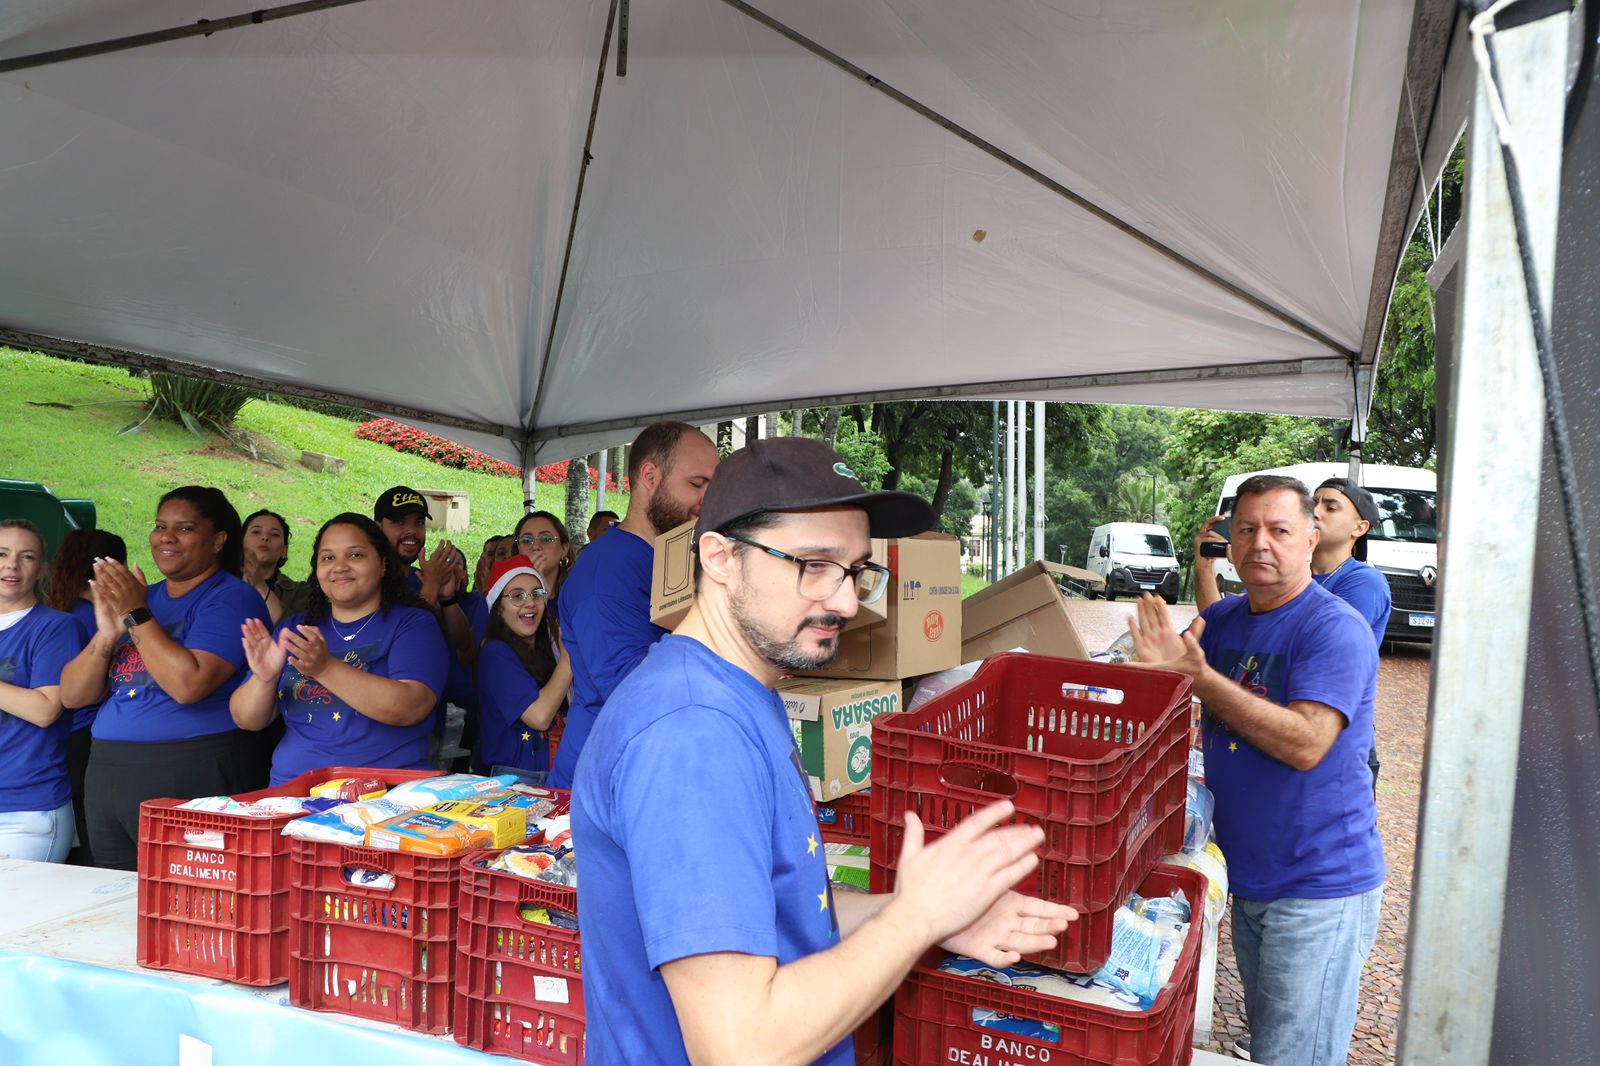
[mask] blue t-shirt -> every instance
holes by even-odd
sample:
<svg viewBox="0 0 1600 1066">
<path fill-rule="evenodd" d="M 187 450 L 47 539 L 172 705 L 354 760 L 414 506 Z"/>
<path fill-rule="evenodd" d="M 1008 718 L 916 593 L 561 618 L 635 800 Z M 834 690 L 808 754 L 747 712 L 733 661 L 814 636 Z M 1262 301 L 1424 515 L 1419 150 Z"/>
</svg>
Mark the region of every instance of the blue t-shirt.
<svg viewBox="0 0 1600 1066">
<path fill-rule="evenodd" d="M 503 765 L 530 771 L 549 770 L 548 744 L 545 732 L 534 729 L 521 721 L 521 715 L 540 694 L 541 686 L 507 643 L 497 639 L 484 642 L 477 666 L 479 701 L 479 762 L 486 768 Z"/>
<path fill-rule="evenodd" d="M 235 671 L 208 695 L 187 706 L 176 702 L 150 677 L 138 647 L 125 634 L 114 651 L 108 675 L 106 697 L 92 727 L 94 739 L 130 742 L 174 742 L 230 732 L 235 728 L 228 707 L 231 695 L 243 680 L 245 663 L 240 626 L 251 617 L 270 628 L 272 623 L 262 597 L 250 585 L 221 570 L 179 598 L 169 597 L 165 580 L 149 588 L 147 604 L 156 621 L 172 640 L 193 651 L 206 651 L 234 665 Z"/>
<path fill-rule="evenodd" d="M 644 658 L 647 651 L 668 632 L 650 622 L 650 597 L 653 545 L 620 527 L 613 527 L 604 537 L 591 543 L 579 556 L 564 584 L 558 606 L 562 638 L 569 656 L 573 677 L 566 724 L 549 783 L 552 788 L 573 788 L 574 770 L 599 711 L 620 683 Z"/>
<path fill-rule="evenodd" d="M 273 754 L 271 784 L 277 786 L 309 770 L 336 765 L 398 769 L 426 769 L 433 714 L 410 726 L 388 725 L 357 712 L 328 688 L 286 663 L 279 680 L 279 707 L 288 730 Z M 359 669 L 387 679 L 419 681 L 436 695 L 443 689 L 450 655 L 433 614 L 415 607 L 396 606 L 335 626 L 325 619 L 319 626 L 332 654 Z M 303 614 L 284 620 L 283 627 L 303 624 Z"/>
<path fill-rule="evenodd" d="M 98 627 L 93 604 L 90 600 L 80 598 L 73 601 L 68 613 L 80 623 L 84 631 L 86 644 L 97 631 Z M 74 733 L 92 725 L 100 706 L 99 702 L 73 710 L 70 715 L 71 724 L 69 729 Z"/>
<path fill-rule="evenodd" d="M 1253 615 L 1246 596 L 1226 597 L 1202 613 L 1206 623 L 1200 642 L 1210 667 L 1280 707 L 1299 700 L 1322 703 L 1344 715 L 1347 725 L 1319 765 L 1302 772 L 1265 754 L 1207 710 L 1202 719 L 1206 782 L 1216 797 L 1215 821 L 1217 840 L 1227 858 L 1232 892 L 1258 902 L 1286 898 L 1333 899 L 1369 891 L 1384 883 L 1385 867 L 1367 758 L 1371 737 L 1378 660 L 1376 646 L 1367 623 L 1346 603 L 1314 583 L 1288 603 L 1268 612 Z"/>
<path fill-rule="evenodd" d="M 1328 591 L 1351 605 L 1369 624 L 1377 644 L 1381 645 L 1392 609 L 1392 600 L 1390 588 L 1382 573 L 1364 561 L 1350 558 L 1329 574 L 1314 574 L 1312 579 Z"/>
<path fill-rule="evenodd" d="M 50 727 L 42 728 L 12 714 L 0 710 L 0 812 L 55 811 L 71 800 L 71 789 L 66 760 L 67 739 L 71 731 L 72 716 L 64 711 Z M 59 686 L 63 669 L 84 648 L 87 638 L 76 618 L 41 605 L 34 606 L 21 620 L 0 633 L 0 681 L 26 689 Z"/>
<path fill-rule="evenodd" d="M 784 966 L 839 943 L 839 933 L 816 816 L 780 696 L 688 637 L 668 636 L 617 689 L 611 700 L 627 712 L 601 715 L 585 747 L 573 799 L 572 833 L 585 873 L 578 904 L 583 939 L 588 1027 L 587 1061 L 593 1066 L 633 1063 L 687 1063 L 682 1031 L 659 966 L 688 956 L 725 952 L 772 958 Z M 853 1042 L 848 1036 L 816 1061 L 854 1064 Z M 677 802 L 686 774 L 695 778 L 694 802 Z"/>
</svg>

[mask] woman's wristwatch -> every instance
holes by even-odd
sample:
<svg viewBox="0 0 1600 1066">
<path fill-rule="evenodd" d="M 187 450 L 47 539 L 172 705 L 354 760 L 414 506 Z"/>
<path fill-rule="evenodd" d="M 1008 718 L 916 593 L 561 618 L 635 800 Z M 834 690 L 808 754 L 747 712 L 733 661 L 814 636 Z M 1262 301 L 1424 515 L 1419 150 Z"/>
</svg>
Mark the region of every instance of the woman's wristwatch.
<svg viewBox="0 0 1600 1066">
<path fill-rule="evenodd" d="M 147 606 L 140 606 L 124 615 L 122 621 L 126 629 L 131 630 L 137 626 L 153 619 L 153 614 Z"/>
</svg>

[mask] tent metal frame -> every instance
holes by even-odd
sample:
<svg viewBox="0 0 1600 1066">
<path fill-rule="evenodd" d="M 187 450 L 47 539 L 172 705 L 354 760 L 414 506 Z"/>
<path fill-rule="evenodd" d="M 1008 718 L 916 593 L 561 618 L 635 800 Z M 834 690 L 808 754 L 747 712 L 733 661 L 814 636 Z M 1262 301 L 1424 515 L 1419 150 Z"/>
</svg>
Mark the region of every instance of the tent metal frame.
<svg viewBox="0 0 1600 1066">
<path fill-rule="evenodd" d="M 364 2 L 366 0 L 302 0 L 302 2 L 262 9 L 218 19 L 204 19 L 163 30 L 152 31 L 15 57 L 0 60 L 0 74 L 46 66 L 200 36 L 208 37 L 217 32 L 254 25 Z"/>
</svg>

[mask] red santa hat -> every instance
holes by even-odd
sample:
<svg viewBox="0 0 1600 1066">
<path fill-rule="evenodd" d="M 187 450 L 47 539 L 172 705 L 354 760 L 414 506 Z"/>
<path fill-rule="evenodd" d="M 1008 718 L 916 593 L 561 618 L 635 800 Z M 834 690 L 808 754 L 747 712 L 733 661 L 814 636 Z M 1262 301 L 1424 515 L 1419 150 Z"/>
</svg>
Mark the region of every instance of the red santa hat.
<svg viewBox="0 0 1600 1066">
<path fill-rule="evenodd" d="M 493 610 L 498 599 L 513 578 L 523 574 L 531 575 L 538 581 L 541 593 L 549 594 L 544 579 L 528 557 L 518 554 L 507 559 L 497 562 L 491 572 L 489 589 L 486 596 L 489 609 Z"/>
</svg>

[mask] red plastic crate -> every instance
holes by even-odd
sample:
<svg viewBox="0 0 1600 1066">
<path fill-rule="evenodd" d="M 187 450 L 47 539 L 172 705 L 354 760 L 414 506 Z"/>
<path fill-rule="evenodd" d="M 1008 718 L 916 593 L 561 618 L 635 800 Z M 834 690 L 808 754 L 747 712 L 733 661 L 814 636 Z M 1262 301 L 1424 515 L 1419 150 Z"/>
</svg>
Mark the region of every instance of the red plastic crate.
<svg viewBox="0 0 1600 1066">
<path fill-rule="evenodd" d="M 553 907 L 577 915 L 577 889 L 535 881 L 485 867 L 500 852 L 487 852 L 461 861 L 461 900 L 455 1009 L 455 1041 L 463 1046 L 554 1066 L 581 1066 L 585 1056 L 585 1017 L 582 984 L 580 932 L 530 922 L 521 917 L 522 907 Z"/>
<path fill-rule="evenodd" d="M 1204 876 L 1180 867 L 1158 866 L 1139 885 L 1142 894 L 1159 897 L 1179 888 L 1190 901 L 1193 921 L 1171 979 L 1148 1012 L 1124 1012 L 938 971 L 941 953 L 931 953 L 912 972 L 895 996 L 893 1062 L 899 1066 L 925 1066 L 956 1062 L 985 1062 L 993 1065 L 1049 1062 L 1057 1066 L 1187 1066 L 1191 1059 L 1206 888 Z M 971 1019 L 974 1007 L 1059 1025 L 1058 1043 L 1039 1041 L 977 1026 Z"/>
<path fill-rule="evenodd" d="M 870 788 L 841 798 L 833 802 L 816 804 L 817 815 L 823 842 L 865 846 L 870 846 Z"/>
<path fill-rule="evenodd" d="M 931 836 L 940 835 L 976 810 L 1004 797 L 1018 810 L 1014 821 L 1038 824 L 1046 830 L 1040 865 L 1018 890 L 1075 906 L 1086 916 L 1071 926 L 1054 951 L 1029 958 L 1043 965 L 1082 972 L 1097 968 L 1109 954 L 1112 912 L 1160 857 L 1181 845 L 1187 768 L 1190 681 L 1173 672 L 1009 653 L 990 658 L 970 680 L 915 710 L 875 720 L 870 850 L 872 892 L 892 892 L 906 811 L 916 812 Z M 1085 691 L 1090 686 L 1122 694 L 1115 704 Z"/>
<path fill-rule="evenodd" d="M 450 1031 L 461 855 L 427 856 L 290 837 L 291 937 L 290 1003 L 306 1009 L 336 1012 L 387 1022 L 424 1033 L 444 1034 Z M 351 884 L 344 873 L 350 867 L 393 874 L 393 888 Z"/>
<path fill-rule="evenodd" d="M 290 979 L 288 841 L 280 831 L 294 816 L 259 818 L 181 809 L 182 799 L 151 799 L 141 804 L 139 846 L 137 960 L 141 966 L 258 985 L 280 984 Z M 283 785 L 237 796 L 245 801 L 274 796 L 307 796 L 314 785 L 342 777 L 376 777 L 390 784 L 437 775 L 437 771 L 333 767 L 308 772 Z M 221 847 L 200 846 L 185 837 L 202 833 L 221 835 Z"/>
</svg>

